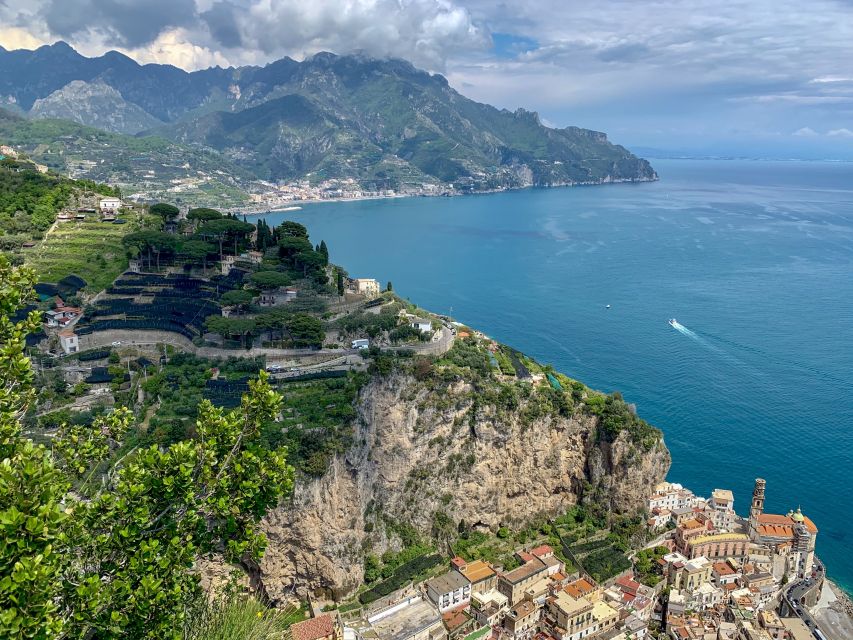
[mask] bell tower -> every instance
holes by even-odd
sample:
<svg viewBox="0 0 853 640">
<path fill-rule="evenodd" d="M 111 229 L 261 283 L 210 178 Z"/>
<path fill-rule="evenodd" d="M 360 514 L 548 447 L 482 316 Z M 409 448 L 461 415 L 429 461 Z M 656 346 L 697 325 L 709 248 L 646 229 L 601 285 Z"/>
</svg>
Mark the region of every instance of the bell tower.
<svg viewBox="0 0 853 640">
<path fill-rule="evenodd" d="M 754 523 L 763 512 L 764 506 L 766 481 L 761 478 L 757 478 L 755 482 L 750 513 L 750 521 Z"/>
</svg>

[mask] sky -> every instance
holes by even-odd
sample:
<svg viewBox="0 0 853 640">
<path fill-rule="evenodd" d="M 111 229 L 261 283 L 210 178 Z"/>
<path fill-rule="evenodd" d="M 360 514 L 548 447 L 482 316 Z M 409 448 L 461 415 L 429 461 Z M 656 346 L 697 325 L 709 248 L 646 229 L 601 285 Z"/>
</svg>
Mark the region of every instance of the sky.
<svg viewBox="0 0 853 640">
<path fill-rule="evenodd" d="M 521 107 L 537 111 L 546 124 L 557 126 L 577 125 L 607 132 L 611 140 L 636 148 L 650 148 L 694 154 L 853 159 L 853 0 L 599 0 L 595 2 L 570 0 L 263 0 L 0 0 L 0 44 L 8 49 L 31 48 L 63 39 L 85 55 L 97 55 L 114 48 L 141 62 L 169 63 L 190 70 L 216 65 L 263 64 L 286 55 L 300 59 L 320 51 L 402 57 L 427 70 L 444 74 L 452 86 L 468 97 L 510 109 Z"/>
</svg>

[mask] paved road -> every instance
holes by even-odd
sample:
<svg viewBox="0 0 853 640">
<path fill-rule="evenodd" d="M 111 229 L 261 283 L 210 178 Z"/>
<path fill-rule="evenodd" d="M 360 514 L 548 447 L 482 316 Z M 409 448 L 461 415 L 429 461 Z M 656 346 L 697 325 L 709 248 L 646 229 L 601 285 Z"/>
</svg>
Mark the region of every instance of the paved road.
<svg viewBox="0 0 853 640">
<path fill-rule="evenodd" d="M 283 349 L 254 347 L 250 349 L 227 349 L 207 346 L 199 347 L 180 334 L 162 331 L 130 330 L 113 329 L 80 336 L 81 350 L 109 347 L 115 342 L 120 342 L 122 346 L 137 346 L 157 344 L 168 344 L 178 349 L 191 352 L 201 357 L 248 357 L 263 356 L 275 360 L 306 358 L 355 356 L 361 352 L 357 349 Z M 448 326 L 444 326 L 430 342 L 382 348 L 385 350 L 409 350 L 419 353 L 440 355 L 452 348 L 455 338 L 455 330 Z"/>
<path fill-rule="evenodd" d="M 813 565 L 817 574 L 816 578 L 807 577 L 796 581 L 786 586 L 782 596 L 786 602 L 792 615 L 800 618 L 807 627 L 811 630 L 819 629 L 818 623 L 804 604 L 806 595 L 813 590 L 817 588 L 820 581 L 823 577 L 824 567 L 816 557 Z M 829 588 L 826 584 L 823 588 Z"/>
</svg>

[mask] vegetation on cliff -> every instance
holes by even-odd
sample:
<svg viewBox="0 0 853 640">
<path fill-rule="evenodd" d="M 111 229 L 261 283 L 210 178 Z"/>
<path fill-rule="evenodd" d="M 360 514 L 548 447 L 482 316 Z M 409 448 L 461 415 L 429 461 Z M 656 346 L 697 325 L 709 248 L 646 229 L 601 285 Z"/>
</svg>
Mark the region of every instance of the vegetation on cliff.
<svg viewBox="0 0 853 640">
<path fill-rule="evenodd" d="M 33 373 L 24 352 L 24 336 L 39 325 L 36 313 L 16 322 L 9 319 L 33 297 L 33 272 L 12 266 L 0 255 L 0 373 L 5 383 L 0 396 L 0 583 L 0 635 L 6 638 L 92 637 L 182 638 L 182 622 L 199 592 L 198 578 L 190 571 L 197 554 L 217 551 L 234 561 L 261 557 L 266 543 L 256 524 L 292 488 L 293 472 L 286 462 L 285 453 L 259 446 L 260 425 L 280 411 L 281 399 L 269 386 L 264 375 L 250 386 L 239 408 L 227 412 L 203 401 L 196 424 L 198 438 L 165 447 L 125 450 L 121 447 L 133 416 L 121 407 L 87 425 L 61 425 L 50 449 L 22 435 L 21 418 L 34 401 Z M 108 474 L 93 478 L 100 462 L 113 459 Z"/>
</svg>

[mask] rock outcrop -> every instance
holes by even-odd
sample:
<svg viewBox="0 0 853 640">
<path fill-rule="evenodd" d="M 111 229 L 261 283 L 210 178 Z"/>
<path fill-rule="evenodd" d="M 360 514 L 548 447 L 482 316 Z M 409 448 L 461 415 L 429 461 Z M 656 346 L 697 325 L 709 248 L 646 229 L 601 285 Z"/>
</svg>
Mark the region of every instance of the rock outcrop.
<svg viewBox="0 0 853 640">
<path fill-rule="evenodd" d="M 362 390 L 353 447 L 337 458 L 323 478 L 299 480 L 293 502 L 268 515 L 264 527 L 270 543 L 264 559 L 254 574 L 274 600 L 293 594 L 342 598 L 356 589 L 361 581 L 364 550 L 382 551 L 400 544 L 386 533 L 383 521 L 409 523 L 428 535 L 439 512 L 447 515 L 454 524 L 462 521 L 479 528 L 520 525 L 540 515 L 557 516 L 589 495 L 615 512 L 639 511 L 653 486 L 664 478 L 671 460 L 662 439 L 650 447 L 642 447 L 623 432 L 612 442 L 596 441 L 596 417 L 578 412 L 570 417 L 551 415 L 531 420 L 524 417 L 525 399 L 511 411 L 484 404 L 469 385 L 461 381 L 428 386 L 403 373 L 385 378 L 375 378 Z"/>
</svg>

